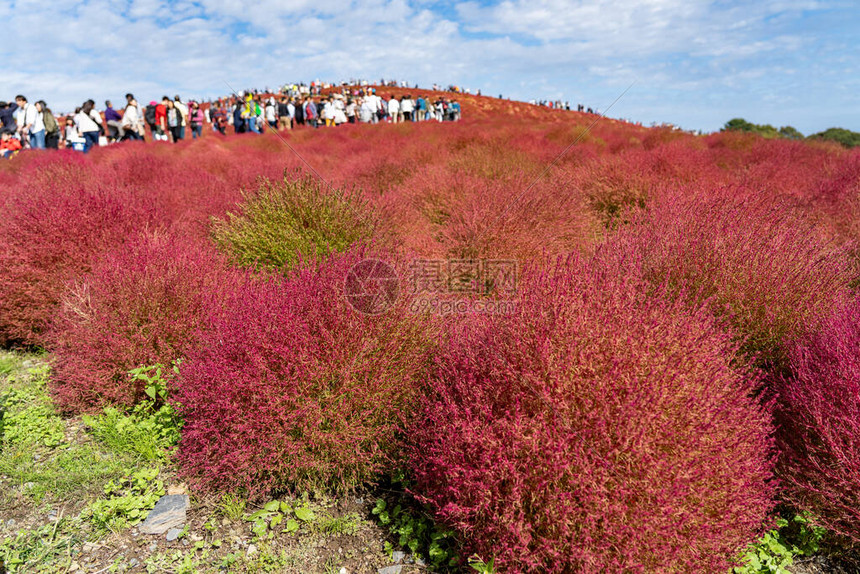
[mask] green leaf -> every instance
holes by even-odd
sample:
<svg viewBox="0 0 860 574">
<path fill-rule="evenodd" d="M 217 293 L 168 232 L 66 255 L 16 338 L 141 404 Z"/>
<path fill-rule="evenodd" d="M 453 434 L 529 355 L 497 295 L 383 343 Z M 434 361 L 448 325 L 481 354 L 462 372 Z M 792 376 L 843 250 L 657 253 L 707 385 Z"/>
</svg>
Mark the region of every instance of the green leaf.
<svg viewBox="0 0 860 574">
<path fill-rule="evenodd" d="M 276 500 L 268 503 L 264 506 L 264 510 L 268 511 L 269 512 L 274 512 L 278 511 L 280 506 L 280 502 Z"/>
<path fill-rule="evenodd" d="M 288 519 L 284 528 L 283 532 L 288 533 L 292 533 L 298 531 L 300 525 L 296 520 L 292 519 Z"/>
<path fill-rule="evenodd" d="M 308 522 L 314 519 L 314 514 L 312 510 L 305 506 L 297 507 L 294 511 L 297 517 L 304 522 Z"/>
</svg>

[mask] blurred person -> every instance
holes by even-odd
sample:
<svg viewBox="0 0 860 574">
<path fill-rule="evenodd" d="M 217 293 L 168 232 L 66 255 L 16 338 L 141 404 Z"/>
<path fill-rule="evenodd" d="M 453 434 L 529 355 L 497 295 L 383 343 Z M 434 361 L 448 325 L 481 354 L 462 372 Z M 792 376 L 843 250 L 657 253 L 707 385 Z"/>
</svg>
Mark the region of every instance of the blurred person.
<svg viewBox="0 0 860 574">
<path fill-rule="evenodd" d="M 319 117 L 317 105 L 314 100 L 309 97 L 305 101 L 303 108 L 305 121 L 314 128 L 319 128 Z"/>
<path fill-rule="evenodd" d="M 406 94 L 402 99 L 400 103 L 400 114 L 403 122 L 409 122 L 413 121 L 414 102 L 413 101 L 410 94 Z"/>
<path fill-rule="evenodd" d="M 188 108 L 185 104 L 181 102 L 180 96 L 177 94 L 174 99 L 174 106 L 178 111 L 180 115 L 180 123 L 178 133 L 180 140 L 184 139 L 186 126 L 188 124 L 187 120 L 188 114 Z"/>
<path fill-rule="evenodd" d="M 214 109 L 211 113 L 213 130 L 225 135 L 226 135 L 226 129 L 228 124 L 227 117 L 227 111 L 222 103 Z"/>
<path fill-rule="evenodd" d="M 30 144 L 25 130 L 25 119 L 29 109 L 30 109 L 30 105 L 25 96 L 20 94 L 15 97 L 15 102 L 16 108 L 14 113 L 15 123 L 15 132 L 21 141 L 22 145 L 26 147 Z"/>
<path fill-rule="evenodd" d="M 162 99 L 161 103 L 156 105 L 156 123 L 158 135 L 156 139 L 160 141 L 169 141 L 170 137 L 170 133 L 167 118 L 167 113 L 168 105 L 170 101 L 166 94 Z"/>
<path fill-rule="evenodd" d="M 376 111 L 370 99 L 366 97 L 360 99 L 359 110 L 359 118 L 362 123 L 371 123 L 376 116 Z"/>
<path fill-rule="evenodd" d="M 345 108 L 345 112 L 347 119 L 348 123 L 352 124 L 356 123 L 357 119 L 358 107 L 355 100 L 351 96 L 347 101 Z"/>
<path fill-rule="evenodd" d="M 422 121 L 426 119 L 426 101 L 420 94 L 416 101 L 414 116 L 414 121 Z"/>
<path fill-rule="evenodd" d="M 335 94 L 332 102 L 333 114 L 333 119 L 334 125 L 340 125 L 347 122 L 347 117 L 345 111 L 345 106 L 343 94 Z"/>
<path fill-rule="evenodd" d="M 113 108 L 110 100 L 105 101 L 106 108 L 104 113 L 105 115 L 105 123 L 108 128 L 108 141 L 111 142 L 119 141 L 125 138 L 125 131 L 122 125 L 122 116 Z"/>
<path fill-rule="evenodd" d="M 391 119 L 391 123 L 398 123 L 400 115 L 400 103 L 392 93 L 388 102 L 388 107 L 387 111 Z"/>
<path fill-rule="evenodd" d="M 104 131 L 100 114 L 95 109 L 95 102 L 90 99 L 83 104 L 80 110 L 74 117 L 74 121 L 78 131 L 84 139 L 84 153 L 89 153 L 93 146 L 98 146 L 100 133 Z"/>
<path fill-rule="evenodd" d="M 278 128 L 281 130 L 288 130 L 292 129 L 292 120 L 294 111 L 290 111 L 290 104 L 286 96 L 282 96 L 277 106 L 278 122 Z"/>
<path fill-rule="evenodd" d="M 0 131 L 0 158 L 9 159 L 23 148 L 19 139 L 12 137 L 12 133 L 9 129 L 5 128 Z"/>
<path fill-rule="evenodd" d="M 136 100 L 134 98 L 128 100 L 120 122 L 126 140 L 143 141 L 145 131 L 143 127 L 143 123 L 140 116 L 140 106 L 138 106 Z"/>
<path fill-rule="evenodd" d="M 141 119 L 139 115 L 139 107 L 133 98 L 127 101 L 127 105 L 121 119 L 121 124 L 124 134 L 124 139 L 139 141 L 144 140 L 143 129 Z"/>
<path fill-rule="evenodd" d="M 60 127 L 55 117 L 44 100 L 40 100 L 36 104 L 41 111 L 43 118 L 43 122 L 45 126 L 45 149 L 58 149 L 60 138 Z"/>
<path fill-rule="evenodd" d="M 0 122 L 2 122 L 0 129 L 10 130 L 13 134 L 17 129 L 16 113 L 18 109 L 18 104 L 15 102 L 8 103 L 4 101 L 0 101 Z"/>
<path fill-rule="evenodd" d="M 276 114 L 276 108 L 274 98 L 271 98 L 267 100 L 265 107 L 265 120 L 272 129 L 277 129 L 278 125 Z"/>
<path fill-rule="evenodd" d="M 83 152 L 84 151 L 86 142 L 79 131 L 74 121 L 74 117 L 70 115 L 65 119 L 64 142 L 65 148 Z M 77 109 L 75 114 L 79 113 L 81 109 Z"/>
<path fill-rule="evenodd" d="M 29 104 L 22 95 L 23 105 L 19 102 L 23 111 L 19 112 L 19 116 L 21 127 L 20 131 L 22 138 L 28 137 L 29 147 L 35 149 L 45 149 L 46 140 L 46 134 L 42 111 L 38 103 Z"/>
<path fill-rule="evenodd" d="M 304 112 L 304 100 L 302 96 L 300 96 L 295 99 L 294 108 L 294 112 L 293 117 L 296 125 L 305 125 Z"/>
<path fill-rule="evenodd" d="M 157 128 L 157 107 L 158 105 L 156 101 L 151 101 L 146 107 L 143 112 L 143 120 L 150 129 L 151 136 L 154 141 L 158 141 Z M 141 132 L 145 134 L 145 127 Z"/>
<path fill-rule="evenodd" d="M 258 106 L 251 93 L 246 95 L 242 116 L 246 125 L 246 130 L 255 133 L 260 133 L 257 123 L 258 114 L 257 110 Z"/>
<path fill-rule="evenodd" d="M 235 134 L 239 134 L 244 133 L 246 130 L 244 112 L 244 104 L 237 100 L 234 105 L 232 113 L 234 129 Z"/>
<path fill-rule="evenodd" d="M 322 108 L 320 114 L 320 119 L 324 121 L 326 126 L 334 126 L 334 117 L 335 113 L 332 95 L 327 98 L 325 98 L 322 104 Z"/>
<path fill-rule="evenodd" d="M 144 116 L 144 111 L 132 93 L 128 93 L 124 96 L 126 97 L 127 105 L 132 103 L 136 106 L 137 110 L 137 116 L 139 119 L 142 127 L 143 120 Z M 142 136 L 146 134 L 141 129 L 139 132 Z"/>
<path fill-rule="evenodd" d="M 175 101 L 167 99 L 166 109 L 167 125 L 173 143 L 179 143 L 182 139 L 182 114 Z"/>
<path fill-rule="evenodd" d="M 191 102 L 189 105 L 188 120 L 191 128 L 192 136 L 192 140 L 202 136 L 202 130 L 205 117 L 197 102 Z"/>
</svg>

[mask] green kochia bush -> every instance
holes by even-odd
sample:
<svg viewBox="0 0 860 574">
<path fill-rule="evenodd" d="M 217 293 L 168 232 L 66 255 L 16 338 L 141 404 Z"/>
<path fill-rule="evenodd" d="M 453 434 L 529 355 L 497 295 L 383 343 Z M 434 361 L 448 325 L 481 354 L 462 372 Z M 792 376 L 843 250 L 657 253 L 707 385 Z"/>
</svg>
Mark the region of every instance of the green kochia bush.
<svg viewBox="0 0 860 574">
<path fill-rule="evenodd" d="M 687 312 L 682 305 L 644 297 L 641 281 L 573 260 L 543 274 L 523 277 L 520 306 L 514 314 L 474 317 L 458 327 L 440 353 L 421 410 L 409 432 L 412 448 L 409 458 L 416 496 L 433 508 L 437 519 L 455 528 L 464 537 L 466 556 L 474 552 L 506 572 L 725 572 L 747 543 L 758 536 L 771 508 L 772 429 L 769 414 L 752 396 L 756 381 L 732 366 L 737 346 L 706 314 Z"/>
<path fill-rule="evenodd" d="M 427 333 L 428 323 L 408 314 L 404 302 L 378 316 L 363 315 L 350 308 L 344 298 L 344 282 L 350 268 L 363 258 L 362 252 L 353 250 L 322 263 L 301 266 L 286 277 L 252 275 L 210 312 L 197 349 L 182 366 L 176 397 L 184 424 L 178 455 L 184 474 L 193 481 L 214 488 L 244 488 L 258 495 L 270 489 L 348 489 L 390 468 L 399 446 L 400 432 L 413 411 L 417 382 L 425 371 L 432 339 Z"/>
<path fill-rule="evenodd" d="M 355 242 L 369 239 L 373 233 L 374 221 L 370 211 L 358 192 L 342 192 L 333 190 L 309 175 L 279 182 L 261 179 L 257 191 L 245 194 L 240 213 L 228 213 L 226 219 L 213 219 L 213 234 L 217 243 L 228 252 L 236 263 L 243 266 L 276 269 L 291 268 L 301 259 L 323 259 L 333 252 L 343 252 Z"/>
</svg>

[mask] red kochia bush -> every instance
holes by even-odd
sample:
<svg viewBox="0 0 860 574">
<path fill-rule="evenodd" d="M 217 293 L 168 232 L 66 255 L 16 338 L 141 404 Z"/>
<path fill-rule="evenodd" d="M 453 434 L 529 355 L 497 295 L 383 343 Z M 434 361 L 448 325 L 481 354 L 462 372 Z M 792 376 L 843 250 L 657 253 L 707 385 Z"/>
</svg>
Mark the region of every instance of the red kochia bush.
<svg viewBox="0 0 860 574">
<path fill-rule="evenodd" d="M 130 238 L 127 246 L 106 254 L 89 275 L 70 284 L 49 334 L 50 348 L 54 352 L 55 362 L 51 384 L 57 403 L 67 410 L 79 411 L 110 404 L 132 405 L 143 398 L 144 388 L 130 384 L 127 371 L 142 365 L 170 364 L 173 360 L 186 357 L 195 346 L 203 312 L 203 298 L 215 295 L 228 278 L 227 266 L 216 254 L 214 248 L 166 235 L 141 234 Z"/>
<path fill-rule="evenodd" d="M 767 411 L 751 396 L 755 382 L 731 366 L 737 346 L 705 316 L 688 314 L 678 305 L 641 297 L 639 284 L 572 260 L 551 272 L 524 280 L 520 306 L 513 315 L 498 315 L 457 328 L 439 357 L 426 399 L 409 436 L 413 445 L 410 457 L 416 497 L 431 505 L 438 519 L 460 530 L 468 551 L 492 557 L 504 572 L 725 572 L 737 551 L 755 538 L 771 507 L 771 427 Z"/>
<path fill-rule="evenodd" d="M 424 370 L 428 348 L 425 323 L 408 316 L 402 304 L 379 316 L 363 315 L 348 307 L 343 294 L 348 270 L 363 258 L 362 251 L 351 251 L 317 266 L 302 265 L 287 278 L 250 278 L 210 312 L 211 330 L 202 331 L 200 348 L 183 367 L 176 399 L 185 422 L 178 455 L 185 476 L 201 485 L 222 489 L 244 488 L 256 495 L 277 487 L 293 490 L 323 487 L 345 490 L 371 477 L 387 465 L 397 446 L 398 432 L 412 410 L 416 379 Z"/>
<path fill-rule="evenodd" d="M 821 524 L 860 543 L 860 299 L 834 314 L 819 333 L 794 346 L 790 354 L 790 365 L 794 374 L 781 388 L 779 407 L 781 426 L 778 436 L 782 453 L 780 466 L 789 500 L 798 507 L 811 511 Z"/>
<path fill-rule="evenodd" d="M 146 210 L 132 207 L 115 194 L 93 186 L 66 182 L 57 185 L 32 189 L 16 189 L 9 193 L 0 213 L 0 345 L 42 346 L 45 342 L 44 334 L 58 305 L 60 297 L 67 282 L 88 272 L 94 260 L 103 252 L 124 242 L 127 236 L 144 227 L 149 219 Z"/>
<path fill-rule="evenodd" d="M 758 360 L 760 365 L 778 369 L 783 366 L 785 349 L 790 342 L 815 328 L 816 322 L 829 315 L 846 293 L 853 276 L 846 245 L 838 245 L 822 227 L 803 217 L 797 207 L 787 202 L 758 196 L 754 190 L 743 188 L 712 189 L 691 187 L 682 195 L 662 196 L 608 242 L 602 257 L 636 255 L 648 280 L 671 296 L 684 297 L 695 307 L 705 303 L 714 314 L 743 338 L 743 351 Z"/>
</svg>

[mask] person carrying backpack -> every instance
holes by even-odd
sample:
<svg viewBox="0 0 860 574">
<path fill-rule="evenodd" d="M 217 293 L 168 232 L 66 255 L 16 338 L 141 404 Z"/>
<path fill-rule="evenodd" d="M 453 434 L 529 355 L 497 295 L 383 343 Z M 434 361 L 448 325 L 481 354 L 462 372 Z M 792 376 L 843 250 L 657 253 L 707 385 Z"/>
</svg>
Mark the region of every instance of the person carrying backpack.
<svg viewBox="0 0 860 574">
<path fill-rule="evenodd" d="M 45 141 L 47 149 L 58 149 L 60 137 L 60 128 L 54 116 L 44 100 L 37 102 L 42 111 L 43 117 L 43 122 L 45 126 Z"/>
<path fill-rule="evenodd" d="M 149 127 L 154 140 L 158 140 L 157 134 L 156 119 L 156 112 L 157 104 L 155 101 L 151 101 L 146 107 L 144 111 L 144 120 Z"/>
</svg>

